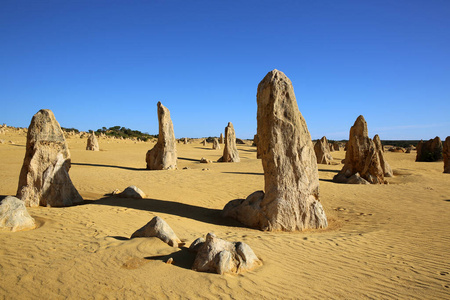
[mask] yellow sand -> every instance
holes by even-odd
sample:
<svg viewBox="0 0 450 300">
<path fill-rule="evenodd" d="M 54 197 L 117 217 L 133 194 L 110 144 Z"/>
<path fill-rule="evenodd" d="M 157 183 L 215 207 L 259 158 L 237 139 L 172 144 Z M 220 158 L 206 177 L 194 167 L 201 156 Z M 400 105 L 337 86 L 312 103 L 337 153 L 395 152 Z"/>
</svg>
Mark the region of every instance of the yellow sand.
<svg viewBox="0 0 450 300">
<path fill-rule="evenodd" d="M 68 138 L 72 158 L 71 179 L 87 203 L 79 206 L 63 208 L 30 208 L 29 212 L 39 223 L 39 229 L 22 232 L 0 232 L 0 299 L 112 299 L 117 298 L 138 299 L 219 298 L 230 299 L 323 298 L 363 298 L 450 299 L 450 174 L 443 174 L 443 163 L 415 163 L 415 153 L 386 153 L 387 160 L 398 175 L 388 180 L 390 185 L 352 185 L 336 184 L 330 181 L 342 165 L 319 165 L 321 197 L 330 225 L 328 229 L 293 233 L 279 232 L 266 232 L 240 227 L 237 222 L 220 218 L 220 211 L 228 201 L 246 196 L 264 186 L 262 163 L 256 159 L 255 148 L 249 145 L 238 145 L 241 162 L 204 164 L 197 162 L 202 157 L 216 161 L 222 154 L 222 150 L 211 150 L 211 143 L 206 148 L 197 141 L 188 145 L 178 144 L 178 171 L 145 171 L 145 153 L 154 144 L 100 139 L 100 152 L 85 151 L 86 139 Z M 128 239 L 133 232 L 157 215 L 162 217 L 188 246 L 193 240 L 210 232 L 229 241 L 242 241 L 250 245 L 263 262 L 263 266 L 253 271 L 239 275 L 221 275 L 195 272 L 190 269 L 194 256 L 185 249 L 172 248 L 155 238 Z M 0 195 L 14 195 L 25 151 L 25 134 L 9 133 L 0 135 L 7 142 L 0 145 Z M 122 190 L 130 185 L 136 185 L 148 195 L 144 200 L 120 199 L 103 196 L 117 189 Z M 331 152 L 338 163 L 344 157 L 345 151 Z M 175 260 L 173 264 L 164 263 L 171 257 Z"/>
</svg>

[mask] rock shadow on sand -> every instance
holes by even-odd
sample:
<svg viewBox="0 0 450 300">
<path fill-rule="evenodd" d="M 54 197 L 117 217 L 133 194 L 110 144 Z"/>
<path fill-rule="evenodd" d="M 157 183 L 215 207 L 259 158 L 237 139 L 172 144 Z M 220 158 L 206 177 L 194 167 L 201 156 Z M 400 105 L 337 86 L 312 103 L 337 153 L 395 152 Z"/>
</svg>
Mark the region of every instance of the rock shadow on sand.
<svg viewBox="0 0 450 300">
<path fill-rule="evenodd" d="M 172 253 L 167 255 L 149 256 L 144 258 L 144 259 L 152 261 L 161 261 L 165 263 L 171 258 L 173 259 L 172 265 L 182 268 L 186 269 L 191 270 L 196 256 L 196 253 L 189 251 L 187 247 L 182 247 L 181 250 Z"/>
<path fill-rule="evenodd" d="M 137 171 L 145 171 L 148 169 L 144 168 L 137 168 L 121 166 L 111 165 L 98 164 L 84 163 L 78 163 L 72 162 L 71 165 L 83 166 L 98 167 L 113 168 L 117 168 L 126 170 Z"/>
<path fill-rule="evenodd" d="M 141 199 L 122 198 L 115 196 L 107 196 L 98 200 L 85 200 L 85 205 L 93 204 L 98 205 L 118 206 L 157 213 L 161 213 L 179 216 L 214 225 L 236 227 L 244 227 L 242 224 L 235 220 L 222 217 L 222 210 L 209 208 L 171 201 L 147 198 Z"/>
</svg>

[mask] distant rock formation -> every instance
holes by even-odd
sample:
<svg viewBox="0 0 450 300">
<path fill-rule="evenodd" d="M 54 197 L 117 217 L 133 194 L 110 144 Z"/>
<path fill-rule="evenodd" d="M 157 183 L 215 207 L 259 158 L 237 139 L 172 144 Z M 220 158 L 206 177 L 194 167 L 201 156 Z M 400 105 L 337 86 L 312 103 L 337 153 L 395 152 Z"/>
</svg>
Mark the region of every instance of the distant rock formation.
<svg viewBox="0 0 450 300">
<path fill-rule="evenodd" d="M 444 173 L 450 173 L 450 136 L 447 136 L 447 137 L 444 142 L 443 149 L 444 171 Z"/>
<path fill-rule="evenodd" d="M 185 137 L 183 140 L 184 145 L 185 144 L 188 144 L 188 139 Z"/>
<path fill-rule="evenodd" d="M 245 143 L 242 139 L 236 138 L 236 144 L 245 144 Z"/>
<path fill-rule="evenodd" d="M 144 226 L 132 234 L 131 238 L 144 237 L 156 237 L 160 239 L 164 242 L 173 247 L 179 247 L 181 241 L 176 235 L 172 229 L 162 218 L 156 216 Z"/>
<path fill-rule="evenodd" d="M 224 144 L 224 138 L 222 132 L 220 135 L 219 142 L 220 144 Z"/>
<path fill-rule="evenodd" d="M 29 214 L 25 206 L 24 201 L 12 196 L 8 196 L 1 201 L 0 210 L 0 229 L 3 230 L 15 232 L 17 231 L 33 229 L 36 227 L 35 221 Z"/>
<path fill-rule="evenodd" d="M 328 226 L 326 215 L 319 200 L 319 181 L 317 164 L 310 135 L 305 121 L 299 110 L 291 82 L 284 73 L 274 70 L 267 74 L 258 86 L 257 99 L 257 123 L 258 149 L 261 154 L 265 183 L 265 191 L 256 191 L 244 199 L 230 201 L 223 209 L 223 216 L 235 218 L 242 223 L 251 227 L 269 231 L 278 230 L 291 231 L 312 228 L 324 228 Z"/>
<path fill-rule="evenodd" d="M 340 144 L 338 142 L 335 142 L 332 144 L 334 151 L 340 151 Z"/>
<path fill-rule="evenodd" d="M 325 164 L 329 165 L 333 159 L 329 151 L 330 147 L 327 140 L 325 136 L 324 136 L 319 140 L 318 140 L 314 146 L 314 149 L 318 164 Z"/>
<path fill-rule="evenodd" d="M 421 140 L 418 144 L 416 148 L 417 149 L 416 162 L 430 162 L 437 161 L 443 159 L 443 146 L 440 138 L 436 136 L 434 139 L 430 139 L 429 141 L 425 142 Z"/>
<path fill-rule="evenodd" d="M 213 142 L 212 149 L 221 149 L 220 144 L 217 138 L 214 138 Z"/>
<path fill-rule="evenodd" d="M 384 156 L 384 148 L 382 144 L 378 134 L 376 134 L 373 139 L 374 144 L 379 158 L 381 167 L 384 172 L 384 176 L 387 177 L 391 177 L 393 176 L 393 172 L 390 166 L 386 160 Z"/>
<path fill-rule="evenodd" d="M 94 132 L 93 131 L 89 137 L 88 136 L 86 150 L 95 151 L 99 151 L 99 147 L 98 140 Z"/>
<path fill-rule="evenodd" d="M 158 114 L 159 128 L 159 132 L 158 141 L 152 149 L 148 151 L 146 155 L 147 169 L 152 170 L 160 170 L 177 169 L 177 157 L 176 142 L 173 127 L 172 121 L 170 117 L 170 113 L 168 109 L 161 104 L 159 101 L 157 105 Z"/>
<path fill-rule="evenodd" d="M 234 128 L 232 123 L 230 121 L 225 129 L 225 144 L 223 152 L 223 156 L 217 161 L 220 162 L 239 162 L 240 160 L 239 154 L 236 145 L 236 140 Z"/>
<path fill-rule="evenodd" d="M 43 109 L 38 112 L 34 115 L 28 128 L 26 150 L 24 160 L 20 174 L 17 195 L 18 198 L 24 201 L 26 206 L 68 206 L 81 203 L 84 201 L 74 186 L 68 173 L 71 166 L 70 153 L 63 133 L 51 110 Z"/>
<path fill-rule="evenodd" d="M 338 174 L 334 176 L 333 181 L 340 183 L 354 183 L 353 180 L 349 182 L 350 177 L 359 172 L 360 177 L 370 183 L 384 183 L 384 172 L 381 166 L 380 159 L 375 144 L 368 136 L 367 124 L 363 116 L 360 115 L 350 130 L 349 140 L 347 144 L 347 150 L 344 163 L 345 163 L 342 169 Z M 364 181 L 358 180 L 358 184 Z"/>
<path fill-rule="evenodd" d="M 232 243 L 217 237 L 212 233 L 208 233 L 205 241 L 198 239 L 191 245 L 190 249 L 197 253 L 192 269 L 196 271 L 205 272 L 211 272 L 220 274 L 231 273 L 237 274 L 254 269 L 262 264 L 251 248 L 247 244 L 240 242 Z"/>
<path fill-rule="evenodd" d="M 202 145 L 205 146 L 207 146 L 207 142 L 206 139 L 202 141 Z"/>
</svg>

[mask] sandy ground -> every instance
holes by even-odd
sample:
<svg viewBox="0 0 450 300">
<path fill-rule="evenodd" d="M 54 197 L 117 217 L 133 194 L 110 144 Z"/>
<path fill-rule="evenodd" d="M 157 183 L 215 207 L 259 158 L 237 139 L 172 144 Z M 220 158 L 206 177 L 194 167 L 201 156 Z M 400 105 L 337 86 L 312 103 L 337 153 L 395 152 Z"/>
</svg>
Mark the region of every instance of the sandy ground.
<svg viewBox="0 0 450 300">
<path fill-rule="evenodd" d="M 246 196 L 264 187 L 262 164 L 256 157 L 255 148 L 249 145 L 238 145 L 241 163 L 200 164 L 198 160 L 203 157 L 216 161 L 223 152 L 200 145 L 200 141 L 186 145 L 178 144 L 178 171 L 145 171 L 145 153 L 154 144 L 126 141 L 100 140 L 100 152 L 85 151 L 86 139 L 68 138 L 72 159 L 71 178 L 86 203 L 78 206 L 63 208 L 30 208 L 29 213 L 39 222 L 39 229 L 21 232 L 0 232 L 0 298 L 7 299 L 175 299 L 179 298 L 268 299 L 360 298 L 450 299 L 450 174 L 443 174 L 443 163 L 415 163 L 415 153 L 386 153 L 387 159 L 398 176 L 388 179 L 389 185 L 342 185 L 330 181 L 343 165 L 319 165 L 321 199 L 330 223 L 329 229 L 293 233 L 279 232 L 273 233 L 244 228 L 234 221 L 221 218 L 220 211 L 228 201 Z M 195 257 L 184 248 L 172 248 L 155 238 L 128 239 L 132 233 L 157 215 L 162 217 L 188 246 L 193 240 L 210 232 L 229 241 L 245 241 L 265 264 L 256 270 L 239 275 L 222 275 L 194 272 L 190 268 Z M 15 195 L 25 149 L 25 134 L 8 133 L 0 135 L 6 144 L 0 144 L 0 196 Z M 136 185 L 148 195 L 144 200 L 121 199 L 104 196 L 116 189 L 122 190 L 130 185 Z M 331 152 L 338 163 L 344 157 L 345 151 Z M 170 257 L 174 258 L 174 265 L 164 263 Z"/>
</svg>

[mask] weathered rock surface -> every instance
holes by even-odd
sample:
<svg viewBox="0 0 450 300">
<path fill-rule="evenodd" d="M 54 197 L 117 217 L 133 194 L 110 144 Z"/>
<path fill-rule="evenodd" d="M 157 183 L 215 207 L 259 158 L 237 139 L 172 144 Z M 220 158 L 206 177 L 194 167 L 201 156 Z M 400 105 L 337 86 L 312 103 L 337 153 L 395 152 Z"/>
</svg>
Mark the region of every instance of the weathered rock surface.
<svg viewBox="0 0 450 300">
<path fill-rule="evenodd" d="M 95 151 L 99 151 L 99 145 L 98 140 L 94 132 L 93 131 L 89 137 L 88 136 L 86 150 Z"/>
<path fill-rule="evenodd" d="M 447 136 L 447 137 L 444 142 L 443 147 L 443 151 L 444 169 L 444 173 L 450 173 L 450 136 Z"/>
<path fill-rule="evenodd" d="M 146 195 L 142 190 L 137 187 L 133 185 L 128 187 L 122 192 L 116 195 L 117 197 L 126 198 L 142 199 L 146 197 Z"/>
<path fill-rule="evenodd" d="M 229 273 L 233 273 L 237 274 L 254 269 L 262 264 L 251 248 L 247 244 L 240 242 L 232 243 L 217 237 L 212 233 L 208 233 L 204 242 L 197 239 L 194 243 L 198 243 L 194 246 L 191 245 L 190 249 L 198 252 L 197 253 L 192 269 L 196 271 L 205 272 L 212 272 L 220 274 Z"/>
<path fill-rule="evenodd" d="M 387 177 L 391 177 L 393 176 L 393 172 L 390 166 L 386 160 L 384 156 L 384 149 L 378 134 L 376 134 L 373 139 L 374 144 L 379 157 L 381 167 L 384 172 L 384 176 Z"/>
<path fill-rule="evenodd" d="M 200 159 L 200 163 L 212 163 L 212 161 L 203 157 Z"/>
<path fill-rule="evenodd" d="M 319 140 L 318 140 L 314 146 L 314 149 L 318 164 L 325 164 L 329 165 L 333 159 L 333 158 L 330 153 L 330 146 L 325 136 L 324 136 Z"/>
<path fill-rule="evenodd" d="M 219 138 L 219 142 L 220 144 L 224 144 L 224 138 L 222 133 L 221 133 Z"/>
<path fill-rule="evenodd" d="M 342 169 L 338 174 L 334 176 L 333 181 L 340 183 L 354 183 L 354 180 L 349 180 L 354 174 L 359 173 L 360 177 L 373 184 L 378 183 L 384 183 L 384 172 L 381 166 L 380 160 L 377 149 L 374 142 L 368 137 L 367 123 L 362 115 L 360 115 L 350 130 L 349 140 L 347 144 L 347 150 L 345 158 L 345 163 Z"/>
<path fill-rule="evenodd" d="M 430 139 L 430 140 L 426 142 L 420 141 L 417 146 L 417 149 L 416 162 L 431 162 L 441 160 L 443 157 L 443 146 L 440 138 L 436 136 L 434 139 Z"/>
<path fill-rule="evenodd" d="M 2 230 L 15 232 L 17 231 L 33 229 L 36 227 L 35 221 L 29 214 L 25 206 L 24 201 L 12 196 L 8 196 L 2 200 L 0 206 L 0 229 Z"/>
<path fill-rule="evenodd" d="M 176 235 L 170 226 L 160 217 L 156 216 L 149 222 L 144 226 L 132 234 L 131 238 L 142 237 L 156 237 L 160 239 L 164 242 L 173 247 L 178 247 L 181 241 Z"/>
<path fill-rule="evenodd" d="M 34 115 L 28 128 L 26 150 L 25 156 L 20 175 L 17 193 L 17 197 L 25 202 L 25 206 L 68 206 L 83 202 L 82 198 L 74 186 L 69 176 L 69 170 L 71 165 L 70 154 L 64 135 L 59 124 L 50 110 L 44 109 Z"/>
<path fill-rule="evenodd" d="M 221 149 L 220 144 L 217 138 L 214 138 L 213 142 L 212 149 Z"/>
<path fill-rule="evenodd" d="M 258 159 L 262 158 L 261 157 L 261 152 L 259 146 L 258 148 L 259 140 L 258 136 L 256 133 L 254 136 L 253 145 L 256 146 L 257 158 Z"/>
<path fill-rule="evenodd" d="M 158 110 L 159 132 L 158 140 L 154 147 L 148 151 L 146 155 L 147 169 L 152 170 L 160 170 L 177 169 L 177 158 L 176 141 L 174 133 L 172 121 L 170 117 L 170 113 L 168 109 L 161 104 L 159 101 L 157 105 Z"/>
<path fill-rule="evenodd" d="M 223 152 L 223 156 L 217 161 L 220 162 L 239 162 L 240 160 L 239 154 L 236 145 L 236 140 L 234 128 L 232 123 L 230 121 L 225 129 L 225 144 Z"/>
<path fill-rule="evenodd" d="M 334 151 L 340 151 L 340 144 L 338 142 L 335 142 L 332 144 Z"/>
<path fill-rule="evenodd" d="M 245 144 L 245 143 L 242 139 L 236 138 L 236 144 Z"/>
<path fill-rule="evenodd" d="M 291 81 L 281 71 L 273 70 L 258 84 L 257 101 L 258 106 L 257 121 L 258 148 L 261 154 L 265 183 L 265 193 L 261 191 L 254 192 L 245 199 L 232 200 L 223 208 L 223 216 L 235 218 L 245 225 L 263 230 L 283 230 L 288 231 L 301 230 L 309 228 L 324 228 L 328 225 L 326 216 L 319 199 L 319 186 L 318 169 L 311 139 L 305 120 L 299 111 Z"/>
</svg>

